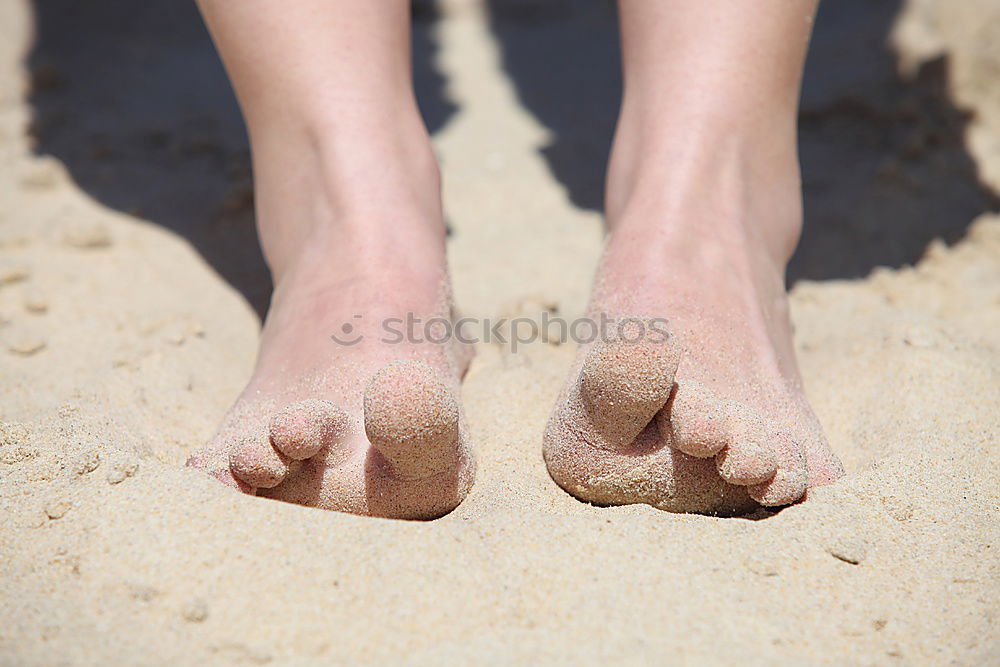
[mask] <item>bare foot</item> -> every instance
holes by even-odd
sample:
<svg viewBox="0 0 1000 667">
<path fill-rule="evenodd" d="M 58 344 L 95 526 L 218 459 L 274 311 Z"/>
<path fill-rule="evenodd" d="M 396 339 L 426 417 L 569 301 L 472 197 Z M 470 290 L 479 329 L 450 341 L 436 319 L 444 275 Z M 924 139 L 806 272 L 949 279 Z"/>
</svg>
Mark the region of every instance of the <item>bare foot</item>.
<svg viewBox="0 0 1000 667">
<path fill-rule="evenodd" d="M 657 175 L 677 188 L 632 189 L 608 217 L 612 230 L 595 284 L 590 309 L 591 316 L 664 318 L 673 334 L 668 342 L 629 343 L 615 338 L 583 346 L 546 429 L 544 455 L 551 476 L 565 490 L 583 500 L 600 504 L 646 503 L 668 511 L 737 515 L 759 505 L 780 506 L 800 500 L 809 487 L 831 482 L 843 473 L 805 396 L 794 354 L 784 283 L 784 267 L 797 239 L 801 216 L 794 159 L 766 177 L 748 167 L 744 152 L 723 150 L 693 159 L 686 172 Z"/>
<path fill-rule="evenodd" d="M 242 491 L 310 506 L 382 517 L 428 519 L 444 515 L 460 503 L 471 486 L 475 469 L 459 401 L 459 381 L 468 359 L 463 350 L 447 345 L 384 342 L 395 339 L 380 327 L 385 318 L 405 319 L 408 312 L 423 320 L 450 316 L 446 281 L 442 273 L 393 275 L 400 262 L 367 261 L 359 254 L 347 253 L 293 270 L 277 288 L 264 330 L 258 363 L 254 375 L 227 416 L 213 442 L 188 462 Z M 371 266 L 389 267 L 372 274 Z"/>
<path fill-rule="evenodd" d="M 424 337 L 424 323 L 452 316 L 438 173 L 428 138 L 413 113 L 411 134 L 391 140 L 377 135 L 317 136 L 274 130 L 277 136 L 261 142 L 276 152 L 256 148 L 258 216 L 262 246 L 277 285 L 263 329 L 255 373 L 224 420 L 213 442 L 188 463 L 245 492 L 315 507 L 382 517 L 429 519 L 445 514 L 462 502 L 472 483 L 475 469 L 459 400 L 459 385 L 472 349 L 450 342 L 435 344 Z M 413 337 L 399 335 L 409 317 L 420 322 Z"/>
</svg>

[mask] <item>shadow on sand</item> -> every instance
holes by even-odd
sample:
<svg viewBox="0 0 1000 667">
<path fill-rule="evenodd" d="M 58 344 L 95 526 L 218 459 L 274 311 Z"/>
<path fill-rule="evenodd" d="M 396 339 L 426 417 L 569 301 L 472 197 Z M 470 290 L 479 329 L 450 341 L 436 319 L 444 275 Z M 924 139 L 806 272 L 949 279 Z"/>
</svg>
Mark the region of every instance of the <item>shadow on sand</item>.
<svg viewBox="0 0 1000 667">
<path fill-rule="evenodd" d="M 918 261 L 931 239 L 959 240 L 976 214 L 997 207 L 995 196 L 978 183 L 975 165 L 963 146 L 963 133 L 968 120 L 947 98 L 947 68 L 944 60 L 927 64 L 913 81 L 905 82 L 896 75 L 895 58 L 887 46 L 887 38 L 901 5 L 899 1 L 838 0 L 821 4 L 807 66 L 800 123 L 806 224 L 802 241 L 789 269 L 789 281 L 863 277 L 876 266 L 900 266 Z M 491 0 L 492 27 L 502 46 L 504 65 L 516 85 L 521 101 L 553 134 L 552 142 L 541 150 L 551 170 L 577 206 L 598 210 L 602 205 L 604 170 L 620 99 L 621 78 L 614 4 L 605 0 Z"/>
<path fill-rule="evenodd" d="M 186 238 L 224 279 L 240 291 L 260 314 L 265 313 L 272 285 L 256 239 L 252 209 L 253 199 L 248 144 L 242 119 L 225 73 L 194 3 L 171 0 L 103 0 L 98 3 L 81 3 L 70 0 L 35 1 L 36 40 L 29 58 L 34 83 L 31 96 L 34 113 L 33 131 L 37 153 L 53 155 L 66 165 L 77 184 L 94 198 L 110 208 L 138 214 Z M 442 96 L 444 80 L 431 66 L 434 49 L 431 32 L 436 17 L 431 3 L 423 0 L 414 4 L 414 75 L 422 112 L 431 131 L 441 128 L 456 108 Z"/>
<path fill-rule="evenodd" d="M 31 96 L 37 153 L 50 154 L 64 162 L 79 186 L 108 207 L 139 214 L 183 236 L 262 314 L 266 308 L 271 285 L 253 231 L 250 163 L 244 127 L 227 79 L 193 3 L 164 0 L 109 0 L 85 5 L 71 0 L 36 1 L 37 39 L 30 57 L 34 84 Z M 801 117 L 801 138 L 807 223 L 804 238 L 790 269 L 790 280 L 861 277 L 878 265 L 898 266 L 916 261 L 932 238 L 955 242 L 978 213 L 996 205 L 992 195 L 977 183 L 974 164 L 963 148 L 962 135 L 967 119 L 946 99 L 946 62 L 929 63 L 914 82 L 898 79 L 885 39 L 899 8 L 899 1 L 839 0 L 823 4 L 809 61 Z M 604 167 L 619 101 L 620 75 L 614 5 L 606 0 L 493 0 L 490 4 L 491 25 L 501 45 L 506 68 L 523 102 L 554 135 L 543 152 L 552 172 L 578 207 L 600 209 Z M 415 4 L 414 41 L 415 80 L 422 111 L 432 132 L 442 127 L 455 109 L 443 94 L 443 77 L 432 67 L 435 13 L 429 0 Z"/>
</svg>

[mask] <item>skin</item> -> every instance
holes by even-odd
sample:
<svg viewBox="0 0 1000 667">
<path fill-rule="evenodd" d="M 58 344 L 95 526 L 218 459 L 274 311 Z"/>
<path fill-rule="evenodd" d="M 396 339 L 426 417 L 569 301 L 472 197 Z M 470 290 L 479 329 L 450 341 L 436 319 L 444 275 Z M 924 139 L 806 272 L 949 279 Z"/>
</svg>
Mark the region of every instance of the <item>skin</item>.
<svg viewBox="0 0 1000 667">
<path fill-rule="evenodd" d="M 601 345 L 583 346 L 546 430 L 544 454 L 552 479 L 581 499 L 604 504 L 644 502 L 667 510 L 730 514 L 751 510 L 758 503 L 775 506 L 800 500 L 808 487 L 831 482 L 843 473 L 804 394 L 794 352 L 784 284 L 785 267 L 798 241 L 802 223 L 801 190 L 796 144 L 796 117 L 801 75 L 816 3 L 812 0 L 752 3 L 620 0 L 624 74 L 624 97 L 608 173 L 606 202 L 609 235 L 591 299 L 591 314 L 666 318 L 672 331 L 671 352 L 657 355 L 626 349 L 611 354 Z M 588 378 L 611 375 L 623 363 L 649 363 L 674 384 L 631 423 L 649 424 L 625 444 L 612 426 L 625 422 L 623 395 L 586 401 Z"/>
<path fill-rule="evenodd" d="M 554 481 L 583 500 L 607 503 L 645 502 L 673 511 L 738 512 L 758 501 L 774 506 L 798 500 L 809 486 L 830 481 L 842 473 L 803 394 L 792 346 L 782 274 L 802 227 L 795 122 L 799 82 L 815 1 L 744 3 L 620 0 L 625 92 L 607 183 L 608 244 L 592 294 L 591 314 L 667 318 L 674 336 L 664 349 L 609 344 L 582 347 L 546 431 L 544 455 Z M 380 343 L 379 319 L 413 314 L 424 319 L 451 314 L 438 167 L 416 106 L 411 79 L 408 0 L 301 0 L 200 0 L 199 4 L 232 80 L 252 139 L 259 235 L 276 286 L 253 376 L 210 444 L 189 462 L 237 489 L 324 508 L 398 518 L 434 518 L 457 506 L 471 486 L 474 467 L 457 393 L 469 353 L 455 346 Z M 329 338 L 347 321 L 363 339 L 357 346 L 336 346 Z"/>
<path fill-rule="evenodd" d="M 384 344 L 380 320 L 413 315 L 424 320 L 451 316 L 438 171 L 427 132 L 418 113 L 411 82 L 409 7 L 408 1 L 300 0 L 278 3 L 267 0 L 202 0 L 200 7 L 232 80 L 251 136 L 259 236 L 275 285 L 253 376 L 209 445 L 188 462 L 240 490 L 322 508 L 396 518 L 435 518 L 458 506 L 473 482 L 474 462 L 458 400 L 458 384 L 470 358 L 466 350 L 451 345 Z M 434 425 L 417 434 L 399 426 L 390 415 L 404 415 L 412 424 Z M 347 341 L 363 337 L 356 345 L 336 345 L 332 333 Z"/>
</svg>

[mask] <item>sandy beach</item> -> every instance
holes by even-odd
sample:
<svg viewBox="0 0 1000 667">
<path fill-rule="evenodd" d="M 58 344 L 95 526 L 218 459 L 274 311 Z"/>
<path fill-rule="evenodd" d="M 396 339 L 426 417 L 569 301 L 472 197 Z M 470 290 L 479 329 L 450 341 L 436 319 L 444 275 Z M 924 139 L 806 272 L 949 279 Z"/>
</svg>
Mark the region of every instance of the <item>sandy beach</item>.
<svg viewBox="0 0 1000 667">
<path fill-rule="evenodd" d="M 541 455 L 542 430 L 574 355 L 573 346 L 537 342 L 515 352 L 481 343 L 461 391 L 479 465 L 474 488 L 458 509 L 431 523 L 364 518 L 237 494 L 183 463 L 209 437 L 250 374 L 270 285 L 255 239 L 246 136 L 230 88 L 192 2 L 107 0 L 87 9 L 74 3 L 7 0 L 0 9 L 0 661 L 9 665 L 170 664 L 733 664 L 983 665 L 1000 663 L 1000 220 L 1000 7 L 990 0 L 827 1 L 817 17 L 800 118 L 807 230 L 789 273 L 795 340 L 810 399 L 848 475 L 793 506 L 740 519 L 670 514 L 643 505 L 603 508 L 580 503 L 551 482 Z M 583 314 L 603 236 L 599 191 L 620 88 L 613 5 L 605 2 L 445 0 L 418 6 L 413 34 L 418 95 L 441 162 L 456 302 L 463 313 L 478 318 Z"/>
</svg>

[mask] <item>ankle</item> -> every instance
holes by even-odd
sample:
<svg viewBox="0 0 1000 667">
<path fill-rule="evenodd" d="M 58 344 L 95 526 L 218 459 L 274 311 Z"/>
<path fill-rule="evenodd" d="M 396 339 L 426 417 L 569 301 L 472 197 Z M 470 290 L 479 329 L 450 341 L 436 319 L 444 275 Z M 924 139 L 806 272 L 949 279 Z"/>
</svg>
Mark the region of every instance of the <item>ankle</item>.
<svg viewBox="0 0 1000 667">
<path fill-rule="evenodd" d="M 800 173 L 794 139 L 772 133 L 725 132 L 712 127 L 691 128 L 680 136 L 659 130 L 654 136 L 642 136 L 624 123 L 618 129 L 608 175 L 606 206 L 608 226 L 612 236 L 640 237 L 645 242 L 673 247 L 709 244 L 745 253 L 764 253 L 783 271 L 798 241 L 802 222 Z"/>
<path fill-rule="evenodd" d="M 440 171 L 428 132 L 415 109 L 411 112 L 386 118 L 374 126 L 363 125 L 342 127 L 335 120 L 327 125 L 315 128 L 313 132 L 314 149 L 323 181 L 325 202 L 333 214 L 346 222 L 359 221 L 368 226 L 375 224 L 399 225 L 401 217 L 416 217 L 444 230 L 441 202 L 441 180 Z"/>
<path fill-rule="evenodd" d="M 297 132 L 285 132 L 259 140 L 253 135 L 258 224 L 262 247 L 276 284 L 295 266 L 316 257 L 363 257 L 370 261 L 393 260 L 440 251 L 442 256 L 445 234 L 440 195 L 440 174 L 426 130 L 416 116 L 374 127 L 367 126 L 345 127 L 335 122 L 313 123 Z"/>
</svg>

